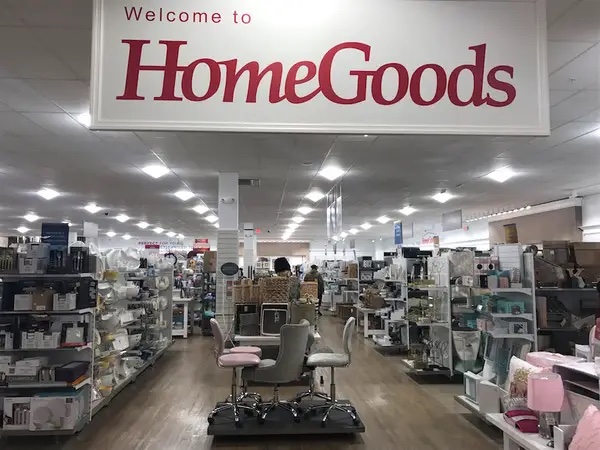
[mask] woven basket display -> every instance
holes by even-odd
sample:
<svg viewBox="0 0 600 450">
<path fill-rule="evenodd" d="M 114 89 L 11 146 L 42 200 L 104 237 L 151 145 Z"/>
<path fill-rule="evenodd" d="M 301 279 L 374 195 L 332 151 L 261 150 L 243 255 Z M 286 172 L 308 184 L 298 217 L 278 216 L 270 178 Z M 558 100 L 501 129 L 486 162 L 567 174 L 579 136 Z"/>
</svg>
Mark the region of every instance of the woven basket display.
<svg viewBox="0 0 600 450">
<path fill-rule="evenodd" d="M 318 298 L 318 283 L 316 282 L 301 282 L 300 285 L 300 297 L 311 297 Z"/>
<path fill-rule="evenodd" d="M 252 298 L 252 285 L 243 285 L 242 288 L 242 302 L 246 303 L 247 302 L 251 302 Z"/>
<path fill-rule="evenodd" d="M 252 285 L 251 290 L 251 302 L 254 303 L 259 303 L 260 301 L 260 286 L 258 285 Z"/>
<path fill-rule="evenodd" d="M 262 294 L 261 302 L 276 303 L 288 303 L 289 299 L 289 278 L 285 277 L 272 277 L 264 279 L 264 288 Z"/>
<path fill-rule="evenodd" d="M 351 264 L 348 264 L 347 278 L 355 279 L 358 278 L 358 264 L 354 263 L 349 263 Z"/>
<path fill-rule="evenodd" d="M 233 299 L 234 303 L 241 303 L 243 298 L 242 291 L 243 287 L 240 285 L 234 285 L 233 288 Z"/>
</svg>

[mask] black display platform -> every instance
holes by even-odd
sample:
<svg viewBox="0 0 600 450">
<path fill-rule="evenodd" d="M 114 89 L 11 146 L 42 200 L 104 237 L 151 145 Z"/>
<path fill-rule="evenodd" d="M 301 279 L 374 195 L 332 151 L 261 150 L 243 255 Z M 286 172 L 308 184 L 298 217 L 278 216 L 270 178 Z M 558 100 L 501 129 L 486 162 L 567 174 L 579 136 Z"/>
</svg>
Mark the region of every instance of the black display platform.
<svg viewBox="0 0 600 450">
<path fill-rule="evenodd" d="M 341 411 L 332 411 L 325 427 L 321 426 L 322 414 L 304 416 L 300 422 L 295 422 L 290 412 L 280 408 L 278 408 L 269 414 L 264 424 L 259 424 L 256 416 L 247 416 L 242 413 L 243 427 L 236 428 L 231 411 L 226 411 L 216 416 L 213 424 L 208 425 L 207 435 L 232 437 L 239 436 L 284 435 L 313 435 L 318 434 L 325 435 L 342 434 L 340 435 L 356 434 L 365 432 L 365 427 L 357 411 L 357 416 L 360 422 L 358 425 L 354 425 L 350 417 Z M 323 403 L 318 401 L 303 400 L 300 404 L 305 411 L 309 406 Z M 342 403 L 351 404 L 346 400 L 341 400 Z"/>
</svg>

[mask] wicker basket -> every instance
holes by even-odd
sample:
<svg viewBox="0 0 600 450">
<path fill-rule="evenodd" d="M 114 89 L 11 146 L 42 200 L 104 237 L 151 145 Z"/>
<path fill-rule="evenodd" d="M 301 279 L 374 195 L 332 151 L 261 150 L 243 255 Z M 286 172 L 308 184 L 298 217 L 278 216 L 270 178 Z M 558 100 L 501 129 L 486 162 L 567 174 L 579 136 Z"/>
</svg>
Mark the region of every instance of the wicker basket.
<svg viewBox="0 0 600 450">
<path fill-rule="evenodd" d="M 286 277 L 272 277 L 264 279 L 264 287 L 262 294 L 261 303 L 265 302 L 272 303 L 288 303 L 289 299 L 289 288 L 290 280 Z"/>
<path fill-rule="evenodd" d="M 318 283 L 316 282 L 301 282 L 300 285 L 300 297 L 309 297 L 318 298 Z"/>
<path fill-rule="evenodd" d="M 347 278 L 353 279 L 357 279 L 358 277 L 358 264 L 354 263 L 349 263 L 351 264 L 348 264 Z"/>
<path fill-rule="evenodd" d="M 242 288 L 242 302 L 247 303 L 247 302 L 251 302 L 252 298 L 252 285 L 243 285 Z"/>
<path fill-rule="evenodd" d="M 260 286 L 258 285 L 252 285 L 251 290 L 251 302 L 254 303 L 260 303 Z"/>
<path fill-rule="evenodd" d="M 241 303 L 243 298 L 243 294 L 242 293 L 243 287 L 240 285 L 234 285 L 233 288 L 233 302 L 236 303 Z"/>
</svg>

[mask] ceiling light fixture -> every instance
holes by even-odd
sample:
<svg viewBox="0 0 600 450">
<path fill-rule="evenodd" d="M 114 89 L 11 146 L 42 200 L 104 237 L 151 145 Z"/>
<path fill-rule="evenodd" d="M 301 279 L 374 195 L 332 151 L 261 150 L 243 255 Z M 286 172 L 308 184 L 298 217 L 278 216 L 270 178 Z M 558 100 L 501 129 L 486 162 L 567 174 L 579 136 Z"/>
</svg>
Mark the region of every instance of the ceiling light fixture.
<svg viewBox="0 0 600 450">
<path fill-rule="evenodd" d="M 453 196 L 453 195 L 449 193 L 445 190 L 444 190 L 440 192 L 431 197 L 440 203 L 445 203 L 454 197 Z"/>
<path fill-rule="evenodd" d="M 341 234 L 340 232 L 340 237 L 343 239 L 347 237 L 348 235 L 348 233 L 346 232 L 342 232 Z"/>
<path fill-rule="evenodd" d="M 71 227 L 74 225 L 68 220 L 63 220 L 62 222 L 63 224 L 67 224 L 70 228 Z"/>
<path fill-rule="evenodd" d="M 30 229 L 26 227 L 22 226 L 21 226 L 16 229 L 19 233 L 24 234 L 29 231 L 30 231 Z"/>
<path fill-rule="evenodd" d="M 376 219 L 378 223 L 384 224 L 389 223 L 387 222 L 391 221 L 391 218 L 388 218 L 390 217 L 383 215 L 385 216 L 381 216 Z"/>
<path fill-rule="evenodd" d="M 357 235 L 355 234 L 359 233 L 359 230 L 355 228 L 350 229 L 349 232 L 353 235 Z"/>
<path fill-rule="evenodd" d="M 146 222 L 142 221 L 138 223 L 137 222 L 137 226 L 141 229 L 145 229 L 150 225 Z"/>
<path fill-rule="evenodd" d="M 333 235 L 331 239 L 337 242 L 339 239 L 337 235 Z"/>
<path fill-rule="evenodd" d="M 161 234 L 164 230 L 164 229 L 160 227 L 156 227 L 152 230 L 157 234 Z"/>
<path fill-rule="evenodd" d="M 517 174 L 509 167 L 504 167 L 495 170 L 487 175 L 485 176 L 497 182 L 502 183 L 515 176 Z"/>
<path fill-rule="evenodd" d="M 90 113 L 86 112 L 84 113 L 78 114 L 75 118 L 78 122 L 88 128 L 91 124 L 91 117 Z"/>
<path fill-rule="evenodd" d="M 111 238 L 117 235 L 116 234 L 114 231 L 110 231 L 105 234 Z"/>
<path fill-rule="evenodd" d="M 169 232 L 168 232 L 165 234 L 169 237 L 171 237 L 171 238 L 176 236 L 176 233 L 171 231 Z"/>
<path fill-rule="evenodd" d="M 212 226 L 218 229 L 220 228 L 220 226 L 218 222 L 216 223 L 211 224 L 214 225 Z"/>
<path fill-rule="evenodd" d="M 193 197 L 195 196 L 195 194 L 189 190 L 185 189 L 184 189 L 177 191 L 174 195 L 183 201 L 187 201 Z"/>
<path fill-rule="evenodd" d="M 306 215 L 313 211 L 313 209 L 307 206 L 303 206 L 299 208 L 298 209 L 297 211 L 301 214 Z"/>
<path fill-rule="evenodd" d="M 150 176 L 155 179 L 158 179 L 167 174 L 170 170 L 165 166 L 161 164 L 151 164 L 143 167 L 142 170 L 144 172 Z"/>
<path fill-rule="evenodd" d="M 97 206 L 97 204 L 95 203 L 88 203 L 84 208 L 89 212 L 93 214 L 94 214 L 102 209 L 101 207 Z"/>
<path fill-rule="evenodd" d="M 315 203 L 322 199 L 324 196 L 325 195 L 318 190 L 313 190 L 305 196 L 307 198 L 313 202 Z"/>
<path fill-rule="evenodd" d="M 22 217 L 29 222 L 34 222 L 41 218 L 40 217 L 33 213 L 29 213 Z"/>
<path fill-rule="evenodd" d="M 199 204 L 193 208 L 194 211 L 201 215 L 207 212 L 209 209 L 206 205 L 202 204 Z"/>
<path fill-rule="evenodd" d="M 299 226 L 299 224 L 295 223 L 291 223 L 288 225 L 288 229 L 294 230 L 298 228 Z"/>
<path fill-rule="evenodd" d="M 124 214 L 119 214 L 119 215 L 115 217 L 115 219 L 122 223 L 124 223 L 128 221 L 130 219 L 129 216 L 128 216 Z"/>
<path fill-rule="evenodd" d="M 345 174 L 344 170 L 338 167 L 333 166 L 329 166 L 329 167 L 324 168 L 319 171 L 319 175 L 329 180 L 329 181 L 333 181 L 339 178 Z"/>
<path fill-rule="evenodd" d="M 121 237 L 125 240 L 130 240 L 132 236 L 128 234 L 125 234 Z"/>
<path fill-rule="evenodd" d="M 205 221 L 206 220 L 211 223 L 214 223 L 218 221 L 218 217 L 216 215 L 212 214 L 210 215 L 205 217 Z"/>
<path fill-rule="evenodd" d="M 295 216 L 297 217 L 293 217 L 291 220 L 296 223 L 299 224 L 305 221 L 306 220 L 305 218 L 300 216 Z"/>
<path fill-rule="evenodd" d="M 408 205 L 398 211 L 405 216 L 408 216 L 412 214 L 417 211 L 416 209 L 409 205 Z"/>
<path fill-rule="evenodd" d="M 184 239 L 185 236 L 182 234 L 178 234 L 178 238 L 180 239 Z"/>
<path fill-rule="evenodd" d="M 361 224 L 361 228 L 364 230 L 367 230 L 371 228 L 373 226 L 368 222 Z"/>
<path fill-rule="evenodd" d="M 50 188 L 43 188 L 38 191 L 37 192 L 37 196 L 38 195 L 46 200 L 51 200 L 55 198 L 60 195 L 60 193 Z"/>
</svg>

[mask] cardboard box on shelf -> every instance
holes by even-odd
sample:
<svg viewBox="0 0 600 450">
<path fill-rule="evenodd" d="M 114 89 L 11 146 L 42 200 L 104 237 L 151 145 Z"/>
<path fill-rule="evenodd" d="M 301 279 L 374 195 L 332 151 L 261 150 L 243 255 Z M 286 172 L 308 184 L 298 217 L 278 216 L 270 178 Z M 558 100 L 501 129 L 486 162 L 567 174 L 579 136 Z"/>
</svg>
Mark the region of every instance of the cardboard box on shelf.
<svg viewBox="0 0 600 450">
<path fill-rule="evenodd" d="M 54 291 L 49 289 L 43 289 L 41 290 L 37 290 L 32 294 L 33 298 L 32 303 L 32 311 L 52 311 L 53 305 L 53 297 Z"/>
<path fill-rule="evenodd" d="M 48 258 L 28 258 L 23 255 L 19 255 L 19 274 L 44 274 L 46 270 L 48 262 Z"/>
<path fill-rule="evenodd" d="M 25 245 L 25 254 L 27 258 L 49 258 L 50 245 L 45 243 L 29 243 Z"/>
<path fill-rule="evenodd" d="M 53 311 L 68 311 L 75 310 L 77 306 L 77 295 L 73 293 L 62 294 L 55 293 L 53 296 Z"/>
<path fill-rule="evenodd" d="M 217 252 L 215 251 L 209 251 L 204 254 L 203 261 L 203 268 L 204 272 L 212 273 L 216 273 L 217 271 Z"/>
<path fill-rule="evenodd" d="M 3 428 L 6 430 L 29 430 L 30 416 L 31 397 L 12 397 L 10 398 L 4 398 L 3 413 Z"/>
<path fill-rule="evenodd" d="M 356 315 L 356 308 L 353 304 L 349 304 L 340 303 L 336 304 L 337 312 L 336 310 L 336 315 L 345 321 L 351 317 L 357 316 Z"/>
<path fill-rule="evenodd" d="M 14 311 L 31 311 L 33 306 L 33 298 L 32 294 L 16 294 L 14 297 Z"/>
</svg>

